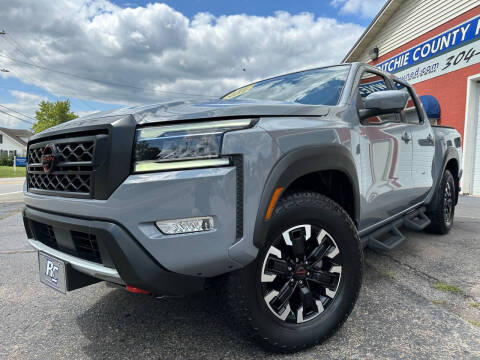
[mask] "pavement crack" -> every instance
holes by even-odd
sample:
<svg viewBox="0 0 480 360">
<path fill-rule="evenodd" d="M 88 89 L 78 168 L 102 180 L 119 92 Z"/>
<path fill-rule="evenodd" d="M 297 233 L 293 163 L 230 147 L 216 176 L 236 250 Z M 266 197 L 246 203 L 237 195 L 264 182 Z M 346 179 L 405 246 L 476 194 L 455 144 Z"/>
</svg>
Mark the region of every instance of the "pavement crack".
<svg viewBox="0 0 480 360">
<path fill-rule="evenodd" d="M 396 258 L 391 255 L 384 253 L 377 253 L 378 255 L 383 256 L 391 260 L 401 266 L 406 268 L 420 276 L 421 276 L 431 281 L 436 282 L 441 282 L 441 280 L 427 273 L 412 266 L 411 265 Z"/>
<path fill-rule="evenodd" d="M 407 269 L 415 274 L 420 277 L 422 277 L 430 283 L 444 283 L 444 280 L 435 277 L 403 261 L 398 259 L 387 253 L 374 252 L 378 255 L 388 259 L 392 261 L 398 265 Z M 462 298 L 474 301 L 477 299 L 473 296 L 467 293 L 462 289 L 460 289 L 460 293 L 456 294 L 451 293 L 454 295 L 461 296 Z M 394 276 L 390 278 L 395 279 Z M 443 291 L 438 289 L 437 289 L 439 291 Z"/>
</svg>

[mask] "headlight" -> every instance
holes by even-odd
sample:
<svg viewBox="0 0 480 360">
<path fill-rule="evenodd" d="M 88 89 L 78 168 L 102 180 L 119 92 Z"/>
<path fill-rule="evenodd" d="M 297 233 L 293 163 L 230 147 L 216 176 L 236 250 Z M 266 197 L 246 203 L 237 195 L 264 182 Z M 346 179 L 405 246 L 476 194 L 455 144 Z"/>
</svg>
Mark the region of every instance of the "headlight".
<svg viewBox="0 0 480 360">
<path fill-rule="evenodd" d="M 207 122 L 202 122 L 139 128 L 136 133 L 136 139 L 134 161 L 134 172 L 143 172 L 220 166 L 229 165 L 229 159 L 220 157 L 223 134 L 228 131 L 250 127 L 252 123 L 252 119 L 239 119 L 237 120 L 223 120 Z"/>
</svg>

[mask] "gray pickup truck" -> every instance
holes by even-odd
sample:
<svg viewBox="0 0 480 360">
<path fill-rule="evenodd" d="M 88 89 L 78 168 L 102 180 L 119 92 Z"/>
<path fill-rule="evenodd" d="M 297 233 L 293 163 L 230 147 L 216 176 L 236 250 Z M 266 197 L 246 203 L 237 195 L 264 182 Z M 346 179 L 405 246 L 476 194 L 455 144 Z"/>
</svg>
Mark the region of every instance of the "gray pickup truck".
<svg viewBox="0 0 480 360">
<path fill-rule="evenodd" d="M 368 65 L 353 63 L 302 71 L 264 80 L 236 90 L 215 101 L 195 102 L 179 101 L 99 113 L 58 125 L 32 137 L 28 144 L 28 167 L 23 218 L 30 244 L 38 251 L 41 282 L 64 293 L 102 280 L 122 286 L 130 292 L 166 296 L 186 295 L 214 285 L 221 301 L 236 325 L 269 349 L 290 352 L 324 341 L 342 325 L 354 307 L 362 282 L 363 246 L 388 251 L 404 241 L 402 226 L 445 235 L 451 228 L 460 189 L 462 141 L 458 132 L 448 127 L 432 127 L 417 95 L 407 83 Z"/>
</svg>

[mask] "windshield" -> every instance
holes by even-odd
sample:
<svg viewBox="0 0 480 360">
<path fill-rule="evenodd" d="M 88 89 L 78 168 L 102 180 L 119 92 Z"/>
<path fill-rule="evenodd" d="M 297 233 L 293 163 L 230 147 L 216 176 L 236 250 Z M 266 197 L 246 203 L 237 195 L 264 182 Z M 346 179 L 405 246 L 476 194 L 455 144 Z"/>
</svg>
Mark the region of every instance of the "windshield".
<svg viewBox="0 0 480 360">
<path fill-rule="evenodd" d="M 341 65 L 298 72 L 269 79 L 245 86 L 227 94 L 221 99 L 237 99 L 270 100 L 286 102 L 293 102 L 312 105 L 337 105 L 343 89 L 348 73 L 350 65 Z"/>
</svg>

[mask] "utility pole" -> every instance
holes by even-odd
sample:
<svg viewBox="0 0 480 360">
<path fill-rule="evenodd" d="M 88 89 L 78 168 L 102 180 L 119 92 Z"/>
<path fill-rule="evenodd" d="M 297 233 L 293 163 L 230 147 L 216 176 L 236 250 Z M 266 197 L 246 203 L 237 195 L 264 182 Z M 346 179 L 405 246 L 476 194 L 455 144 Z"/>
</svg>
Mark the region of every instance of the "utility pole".
<svg viewBox="0 0 480 360">
<path fill-rule="evenodd" d="M 7 73 L 10 72 L 8 69 L 2 68 L 0 71 L 1 72 Z M 0 30 L 0 35 L 4 35 L 6 34 L 5 30 Z"/>
</svg>

